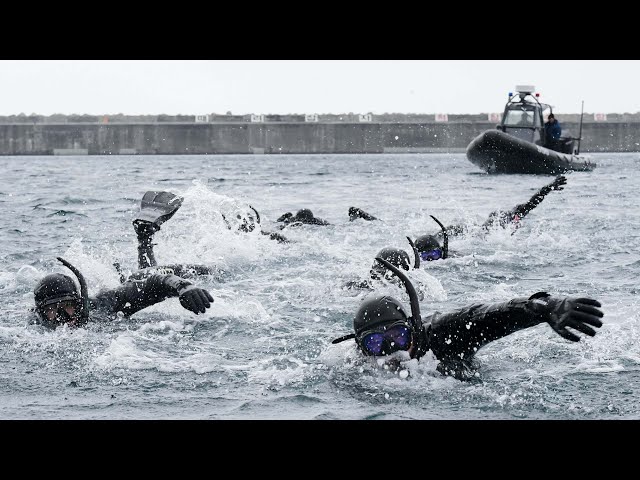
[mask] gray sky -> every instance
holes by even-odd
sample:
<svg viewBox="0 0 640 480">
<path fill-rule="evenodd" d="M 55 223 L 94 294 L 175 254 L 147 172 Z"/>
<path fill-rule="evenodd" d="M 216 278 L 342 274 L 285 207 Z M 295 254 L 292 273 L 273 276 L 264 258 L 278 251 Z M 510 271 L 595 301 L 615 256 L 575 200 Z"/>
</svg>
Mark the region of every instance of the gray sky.
<svg viewBox="0 0 640 480">
<path fill-rule="evenodd" d="M 579 113 L 583 99 L 586 113 L 619 113 L 640 111 L 640 61 L 636 60 L 514 60 L 163 60 L 0 60 L 0 115 L 35 114 L 198 114 L 231 112 L 235 114 L 344 113 L 489 113 L 502 111 L 509 91 L 519 84 L 534 85 L 540 94 L 540 101 L 551 104 L 556 113 Z"/>
</svg>

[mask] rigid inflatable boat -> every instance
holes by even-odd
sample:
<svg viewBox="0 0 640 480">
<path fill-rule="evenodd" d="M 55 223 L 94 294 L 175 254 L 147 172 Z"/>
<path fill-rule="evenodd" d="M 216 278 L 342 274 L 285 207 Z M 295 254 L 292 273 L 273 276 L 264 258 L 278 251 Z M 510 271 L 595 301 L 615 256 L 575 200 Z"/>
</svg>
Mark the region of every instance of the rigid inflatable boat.
<svg viewBox="0 0 640 480">
<path fill-rule="evenodd" d="M 551 106 L 539 102 L 537 96 L 533 95 L 534 88 L 530 86 L 518 86 L 516 95 L 509 93 L 509 100 L 505 107 L 501 123 L 495 129 L 483 132 L 470 142 L 466 150 L 467 160 L 489 173 L 544 174 L 556 175 L 569 171 L 592 171 L 597 165 L 587 156 L 579 154 L 580 137 L 565 136 L 555 141 L 545 139 L 543 117 L 553 112 Z"/>
</svg>

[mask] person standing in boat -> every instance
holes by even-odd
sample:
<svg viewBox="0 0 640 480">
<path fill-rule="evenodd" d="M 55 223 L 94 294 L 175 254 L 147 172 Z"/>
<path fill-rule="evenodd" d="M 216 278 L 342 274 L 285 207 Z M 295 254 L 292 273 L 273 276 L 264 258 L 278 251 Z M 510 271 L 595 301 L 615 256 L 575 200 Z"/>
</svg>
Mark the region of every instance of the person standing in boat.
<svg viewBox="0 0 640 480">
<path fill-rule="evenodd" d="M 560 142 L 561 132 L 561 127 L 560 123 L 556 120 L 554 115 L 555 114 L 551 113 L 548 115 L 548 119 L 544 126 L 545 138 L 545 146 L 554 150 L 557 150 Z"/>
</svg>

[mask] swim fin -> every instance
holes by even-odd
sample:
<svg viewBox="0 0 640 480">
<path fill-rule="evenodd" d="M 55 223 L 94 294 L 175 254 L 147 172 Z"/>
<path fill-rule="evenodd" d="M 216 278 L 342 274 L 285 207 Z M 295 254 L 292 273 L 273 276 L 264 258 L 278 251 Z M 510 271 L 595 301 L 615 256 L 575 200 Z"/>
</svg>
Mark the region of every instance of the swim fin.
<svg viewBox="0 0 640 480">
<path fill-rule="evenodd" d="M 134 221 L 139 220 L 152 223 L 159 227 L 163 223 L 171 218 L 181 206 L 184 198 L 167 191 L 147 191 L 141 200 L 140 211 Z"/>
</svg>

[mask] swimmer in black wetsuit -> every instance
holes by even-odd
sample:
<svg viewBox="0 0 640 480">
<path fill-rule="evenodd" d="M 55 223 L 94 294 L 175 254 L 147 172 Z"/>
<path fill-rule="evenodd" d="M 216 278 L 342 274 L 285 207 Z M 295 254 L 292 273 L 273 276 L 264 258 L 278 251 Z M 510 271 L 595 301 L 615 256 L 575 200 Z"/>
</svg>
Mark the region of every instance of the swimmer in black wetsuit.
<svg viewBox="0 0 640 480">
<path fill-rule="evenodd" d="M 153 249 L 153 235 L 160 230 L 162 224 L 171 218 L 182 205 L 183 198 L 167 191 L 147 191 L 142 199 L 140 210 L 133 224 L 138 240 L 138 270 L 127 276 L 123 274 L 118 263 L 114 264 L 119 273 L 122 282 L 128 279 L 139 279 L 155 273 L 176 275 L 185 278 L 193 278 L 204 275 L 217 275 L 221 273 L 219 269 L 214 266 L 195 264 L 166 264 L 158 266 Z M 257 211 L 250 206 L 255 214 L 255 219 L 251 214 L 246 217 L 237 216 L 240 221 L 237 230 L 246 233 L 253 231 L 260 222 L 260 217 Z M 281 243 L 289 242 L 285 237 L 277 233 L 264 232 L 260 232 Z M 232 225 L 226 217 L 222 215 L 226 225 L 231 231 Z"/>
<path fill-rule="evenodd" d="M 128 281 L 116 288 L 102 290 L 94 297 L 89 297 L 86 281 L 80 272 L 72 265 L 62 258 L 57 258 L 76 275 L 80 286 L 80 292 L 71 276 L 58 273 L 48 274 L 38 282 L 34 290 L 35 311 L 36 317 L 35 322 L 51 329 L 64 325 L 71 327 L 81 327 L 90 320 L 89 312 L 94 310 L 112 316 L 121 312 L 127 317 L 141 310 L 171 297 L 178 297 L 183 307 L 197 314 L 206 312 L 213 302 L 213 297 L 205 290 L 180 277 L 173 275 L 152 274 L 141 280 Z"/>
<path fill-rule="evenodd" d="M 509 211 L 498 211 L 492 212 L 482 226 L 486 230 L 495 225 L 505 228 L 513 224 L 517 229 L 520 225 L 520 221 L 532 210 L 541 203 L 547 194 L 555 190 L 563 190 L 566 180 L 566 176 L 560 175 L 554 181 L 543 187 L 537 192 L 525 203 L 519 204 Z"/>
<path fill-rule="evenodd" d="M 350 222 L 359 219 L 363 219 L 367 221 L 373 221 L 378 218 L 366 212 L 359 208 L 355 207 L 349 207 L 348 213 Z"/>
<path fill-rule="evenodd" d="M 488 218 L 482 225 L 483 229 L 488 230 L 494 226 L 499 226 L 505 228 L 512 225 L 518 228 L 522 219 L 539 204 L 540 204 L 549 192 L 556 190 L 563 190 L 566 180 L 565 175 L 559 175 L 554 181 L 543 187 L 532 196 L 529 201 L 517 205 L 509 211 L 495 211 L 490 214 Z M 454 225 L 447 227 L 447 232 L 449 236 L 463 234 L 466 230 L 466 226 L 462 225 Z M 443 235 L 440 232 L 438 236 Z"/>
<path fill-rule="evenodd" d="M 299 226 L 304 224 L 313 225 L 319 225 L 323 226 L 330 225 L 330 223 L 320 218 L 314 216 L 311 210 L 306 208 L 304 209 L 300 209 L 294 216 L 290 211 L 280 216 L 280 217 L 275 221 L 285 223 L 278 228 L 282 229 L 288 226 L 293 227 Z"/>
<path fill-rule="evenodd" d="M 520 227 L 520 221 L 544 199 L 547 194 L 554 190 L 562 190 L 566 182 L 566 177 L 560 175 L 551 183 L 543 187 L 531 197 L 529 201 L 519 205 L 508 211 L 498 211 L 492 212 L 482 226 L 485 231 L 496 225 L 505 228 L 511 226 Z M 453 225 L 445 228 L 440 221 L 432 215 L 431 217 L 441 226 L 441 231 L 435 235 L 423 235 L 416 238 L 415 243 L 423 261 L 428 261 L 441 259 L 445 259 L 449 256 L 448 247 L 448 240 L 449 236 L 461 235 L 465 233 L 467 229 L 467 225 Z M 443 244 L 440 245 L 439 239 L 443 239 Z"/>
<path fill-rule="evenodd" d="M 138 270 L 126 277 L 122 272 L 119 264 L 115 264 L 116 268 L 120 274 L 120 281 L 141 279 L 154 274 L 170 274 L 185 278 L 194 278 L 201 275 L 213 275 L 219 272 L 217 268 L 205 265 L 191 264 L 167 264 L 158 266 L 154 255 L 152 242 L 154 234 L 160 230 L 160 226 L 174 215 L 182 204 L 183 198 L 168 192 L 147 191 L 141 201 L 141 207 L 137 217 L 132 223 L 138 239 Z"/>
<path fill-rule="evenodd" d="M 256 224 L 260 224 L 260 216 L 256 209 L 249 204 L 249 208 L 255 213 L 255 218 L 250 214 L 244 217 L 239 214 L 235 216 L 239 222 L 237 229 L 238 231 L 246 233 L 252 232 L 255 228 Z M 267 235 L 271 238 L 270 239 L 278 241 L 280 243 L 289 243 L 288 239 L 279 233 L 260 230 L 260 234 Z M 231 230 L 232 226 L 223 213 L 221 214 L 223 219 L 229 230 Z"/>
<path fill-rule="evenodd" d="M 432 215 L 429 216 L 441 227 L 443 238 L 442 246 L 435 235 L 423 235 L 418 237 L 415 242 L 415 246 L 420 256 L 423 261 L 431 261 L 449 258 L 450 254 L 448 246 L 448 235 L 447 230 L 437 218 Z"/>
<path fill-rule="evenodd" d="M 283 229 L 286 227 L 295 227 L 303 225 L 316 225 L 323 226 L 332 225 L 327 221 L 315 216 L 310 209 L 299 209 L 295 216 L 290 212 L 284 213 L 275 221 L 284 223 L 278 228 Z M 349 221 L 353 221 L 357 219 L 362 219 L 368 221 L 373 221 L 378 219 L 376 217 L 356 207 L 349 207 L 348 211 Z"/>
<path fill-rule="evenodd" d="M 410 298 L 411 316 L 407 315 L 399 301 L 389 296 L 376 296 L 365 299 L 357 311 L 353 321 L 354 333 L 334 339 L 332 343 L 338 343 L 353 338 L 363 355 L 388 358 L 387 365 L 399 367 L 401 361 L 421 358 L 430 349 L 440 362 L 436 368 L 440 373 L 464 380 L 473 378 L 477 366 L 473 362 L 476 351 L 484 345 L 522 329 L 532 327 L 545 322 L 559 335 L 570 341 L 577 342 L 580 338 L 576 331 L 593 337 L 597 332 L 591 327 L 601 328 L 603 315 L 600 302 L 591 298 L 558 296 L 552 296 L 545 292 L 539 292 L 527 297 L 515 298 L 505 302 L 492 304 L 476 304 L 444 314 L 436 312 L 423 319 L 421 318 L 419 300 L 414 287 L 401 270 L 378 256 L 377 260 L 401 279 Z"/>
<path fill-rule="evenodd" d="M 377 284 L 384 279 L 399 286 L 402 286 L 400 280 L 378 262 L 375 259 L 369 273 L 369 278 L 360 281 L 354 280 L 348 282 L 341 288 L 351 290 L 375 290 Z M 401 268 L 407 271 L 411 270 L 409 255 L 402 249 L 390 247 L 385 247 L 376 254 L 376 258 L 381 258 L 388 262 L 396 267 Z M 414 252 L 414 269 L 420 268 L 420 258 L 417 250 L 412 240 L 408 236 L 407 238 Z"/>
</svg>

